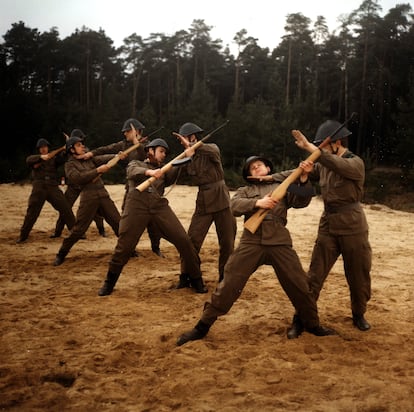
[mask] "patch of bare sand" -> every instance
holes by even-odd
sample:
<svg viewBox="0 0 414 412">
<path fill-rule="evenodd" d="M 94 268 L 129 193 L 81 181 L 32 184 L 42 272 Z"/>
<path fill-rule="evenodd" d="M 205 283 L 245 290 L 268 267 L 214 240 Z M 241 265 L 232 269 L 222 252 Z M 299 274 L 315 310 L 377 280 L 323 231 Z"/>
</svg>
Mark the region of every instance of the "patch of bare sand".
<svg viewBox="0 0 414 412">
<path fill-rule="evenodd" d="M 188 290 L 173 290 L 179 271 L 179 257 L 174 247 L 163 240 L 160 245 L 167 258 L 162 260 L 151 252 L 146 232 L 138 246 L 141 256 L 128 262 L 113 294 L 108 297 L 98 297 L 97 292 L 106 274 L 108 261 L 117 240 L 106 224 L 108 238 L 100 238 L 93 223 L 85 239 L 75 245 L 62 266 L 56 268 L 51 265 L 63 239 L 48 239 L 55 225 L 56 213 L 48 204 L 44 208 L 26 244 L 15 245 L 26 209 L 31 185 L 1 185 L 0 236 L 1 247 L 0 292 L 1 327 L 0 377 L 0 409 L 22 411 L 172 411 L 414 411 L 413 302 L 413 279 L 414 221 L 413 214 L 395 211 L 381 205 L 364 206 L 370 225 L 370 238 L 373 250 L 372 295 L 367 315 L 373 329 L 363 334 L 352 326 L 348 291 L 340 261 L 334 267 L 321 294 L 319 308 L 322 323 L 338 330 L 339 336 L 320 338 L 306 333 L 294 341 L 287 340 L 285 333 L 294 311 L 269 266 L 261 267 L 250 279 L 241 297 L 227 315 L 218 320 L 204 340 L 177 347 L 175 343 L 179 334 L 193 326 L 199 317 L 207 295 L 198 295 Z M 289 228 L 303 265 L 307 269 L 322 207 L 321 201 L 315 197 L 308 208 L 289 211 Z M 215 233 L 212 227 L 201 252 L 202 268 L 210 292 L 215 288 L 217 277 L 217 246 Z M 196 188 L 177 186 L 168 195 L 172 206 L 187 229 L 193 209 Z M 122 203 L 123 185 L 107 186 L 118 207 Z M 238 221 L 239 237 L 243 225 Z"/>
</svg>

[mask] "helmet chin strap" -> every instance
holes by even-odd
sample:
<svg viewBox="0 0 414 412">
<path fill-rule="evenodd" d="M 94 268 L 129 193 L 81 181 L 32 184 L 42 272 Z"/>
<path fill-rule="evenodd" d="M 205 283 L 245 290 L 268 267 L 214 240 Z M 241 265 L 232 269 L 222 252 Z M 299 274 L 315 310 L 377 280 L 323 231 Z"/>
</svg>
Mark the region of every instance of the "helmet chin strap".
<svg viewBox="0 0 414 412">
<path fill-rule="evenodd" d="M 329 143 L 331 150 L 333 154 L 337 155 L 339 150 L 339 146 L 335 146 L 335 149 L 332 142 L 330 143 Z"/>
</svg>

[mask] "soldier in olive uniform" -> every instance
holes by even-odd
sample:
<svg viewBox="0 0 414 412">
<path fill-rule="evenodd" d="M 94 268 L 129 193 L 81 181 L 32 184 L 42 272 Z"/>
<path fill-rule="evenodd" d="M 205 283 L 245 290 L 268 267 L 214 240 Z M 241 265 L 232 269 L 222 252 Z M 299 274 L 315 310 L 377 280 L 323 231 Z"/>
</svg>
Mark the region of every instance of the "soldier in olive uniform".
<svg viewBox="0 0 414 412">
<path fill-rule="evenodd" d="M 94 156 L 109 154 L 117 154 L 126 150 L 130 147 L 138 143 L 142 143 L 137 149 L 128 154 L 126 158 L 121 158 L 119 164 L 126 169 L 130 161 L 135 160 L 144 160 L 146 156 L 144 148 L 145 137 L 142 137 L 143 130 L 145 127 L 141 122 L 134 118 L 130 118 L 125 121 L 121 130 L 124 135 L 124 139 L 115 143 L 97 148 L 85 154 L 84 158 L 88 159 Z M 160 244 L 161 234 L 155 224 L 150 223 L 147 229 L 151 244 L 152 251 L 160 257 L 164 257 L 160 249 Z M 122 205 L 122 211 L 124 210 L 127 193 L 129 188 L 128 183 L 125 183 L 125 193 Z"/>
<path fill-rule="evenodd" d="M 103 217 L 111 227 L 116 235 L 118 235 L 120 215 L 105 186 L 100 176 L 109 170 L 109 166 L 104 164 L 114 157 L 113 155 L 98 156 L 88 160 L 78 159 L 75 156 L 85 154 L 85 148 L 82 138 L 75 136 L 68 139 L 66 143 L 66 147 L 69 158 L 65 165 L 65 172 L 67 177 L 74 183 L 82 186 L 79 206 L 76 217 L 76 222 L 69 236 L 63 240 L 63 242 L 54 262 L 55 266 L 61 265 L 72 247 L 83 235 L 98 212 Z"/>
<path fill-rule="evenodd" d="M 78 198 L 82 190 L 82 186 L 73 183 L 68 179 L 66 177 L 66 182 L 67 186 L 66 190 L 64 194 L 67 201 L 72 208 Z M 65 223 L 62 216 L 60 214 L 56 224 L 54 234 L 49 237 L 56 238 L 60 237 L 63 231 Z M 98 231 L 101 236 L 105 237 L 106 235 L 103 222 L 103 217 L 97 214 L 94 218 Z M 71 133 L 70 137 L 74 137 L 76 136 L 85 139 L 86 136 L 81 129 L 73 129 Z"/>
<path fill-rule="evenodd" d="M 67 225 L 70 230 L 75 225 L 75 218 L 71 208 L 59 186 L 57 172 L 57 168 L 65 162 L 65 156 L 61 153 L 55 156 L 51 156 L 49 152 L 50 144 L 46 139 L 42 138 L 37 141 L 36 146 L 40 154 L 28 156 L 26 160 L 27 165 L 32 168 L 32 191 L 29 198 L 26 215 L 20 232 L 20 236 L 16 242 L 21 243 L 26 241 L 43 207 L 45 201 L 49 202 L 60 214 L 63 220 Z"/>
<path fill-rule="evenodd" d="M 371 280 L 370 276 L 372 253 L 368 237 L 368 225 L 365 214 L 361 205 L 365 175 L 365 168 L 363 160 L 347 149 L 347 137 L 352 133 L 345 126 L 331 140 L 330 144 L 322 149 L 321 154 L 310 175 L 310 180 L 319 181 L 322 198 L 324 202 L 324 211 L 320 220 L 317 238 L 313 249 L 310 267 L 308 272 L 311 290 L 317 300 L 325 280 L 338 257 L 342 255 L 344 266 L 345 275 L 350 292 L 353 323 L 360 331 L 366 331 L 371 328 L 364 316 L 371 293 Z M 341 126 L 338 121 L 328 120 L 319 126 L 313 143 L 309 142 L 305 136 L 298 131 L 293 131 L 297 146 L 311 153 L 316 150 L 320 150 L 317 146 Z M 294 317 L 290 333 L 292 338 L 299 336 L 303 329 L 300 319 Z"/>
<path fill-rule="evenodd" d="M 106 279 L 98 294 L 102 296 L 111 294 L 124 266 L 128 261 L 143 232 L 150 222 L 155 222 L 165 239 L 170 242 L 176 247 L 189 271 L 191 285 L 197 293 L 207 293 L 201 274 L 199 257 L 184 228 L 170 207 L 167 200 L 163 195 L 165 187 L 173 183 L 178 175 L 175 168 L 171 169 L 164 173 L 161 168 L 169 149 L 167 143 L 162 139 L 156 138 L 145 147 L 148 158 L 144 161 L 135 160 L 130 162 L 127 168 L 127 175 L 129 188 L 120 224 L 119 238 L 112 257 Z M 153 176 L 157 180 L 145 190 L 140 191 L 135 187 Z M 190 149 L 185 153 L 191 155 L 195 151 Z"/>
<path fill-rule="evenodd" d="M 196 152 L 186 169 L 187 174 L 192 178 L 193 183 L 198 184 L 198 191 L 195 210 L 188 230 L 188 234 L 198 253 L 212 224 L 214 222 L 219 245 L 219 259 L 218 263 L 219 281 L 223 278 L 225 264 L 234 249 L 234 242 L 237 229 L 236 221 L 230 209 L 230 195 L 224 179 L 224 173 L 221 161 L 220 148 L 214 143 L 204 144 Z M 180 127 L 178 137 L 185 149 L 197 142 L 199 134 L 204 130 L 194 123 L 185 123 Z M 189 280 L 186 267 L 183 263 L 178 287 L 188 286 Z"/>
<path fill-rule="evenodd" d="M 192 340 L 202 339 L 219 316 L 226 314 L 241 294 L 243 289 L 249 278 L 262 264 L 272 265 L 280 283 L 296 310 L 307 331 L 318 336 L 331 335 L 335 332 L 320 325 L 317 310 L 316 301 L 310 291 L 306 276 L 298 256 L 293 248 L 290 233 L 286 227 L 287 219 L 287 210 L 292 207 L 299 208 L 307 206 L 311 200 L 311 196 L 304 197 L 289 193 L 279 201 L 273 199 L 270 194 L 290 175 L 292 171 L 286 171 L 272 174 L 273 164 L 266 157 L 252 156 L 247 159 L 243 169 L 243 177 L 249 181 L 253 179 L 255 183 L 238 189 L 231 201 L 231 208 L 235 216 L 245 216 L 245 221 L 260 208 L 269 210 L 255 234 L 244 229 L 239 245 L 227 261 L 224 270 L 224 277 L 213 293 L 210 301 L 206 303 L 200 320 L 193 329 L 181 335 L 176 344 L 181 345 Z M 307 184 L 307 171 L 306 167 L 299 179 L 298 186 Z"/>
</svg>

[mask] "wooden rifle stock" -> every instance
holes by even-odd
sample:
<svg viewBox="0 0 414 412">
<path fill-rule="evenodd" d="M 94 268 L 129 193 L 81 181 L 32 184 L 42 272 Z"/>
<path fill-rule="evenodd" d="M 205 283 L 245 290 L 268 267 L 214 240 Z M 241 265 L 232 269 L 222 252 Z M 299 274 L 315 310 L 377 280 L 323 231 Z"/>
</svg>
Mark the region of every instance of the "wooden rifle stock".
<svg viewBox="0 0 414 412">
<path fill-rule="evenodd" d="M 118 153 L 110 160 L 105 164 L 110 168 L 114 167 L 120 160 L 120 154 Z M 122 154 L 128 154 L 132 152 L 142 145 L 141 144 L 140 142 L 136 144 L 123 151 Z"/>
<path fill-rule="evenodd" d="M 124 154 L 128 154 L 132 152 L 137 149 L 141 145 L 142 141 L 146 140 L 151 136 L 161 130 L 164 127 L 160 127 L 160 128 L 154 131 L 139 142 L 136 144 L 130 147 L 122 152 Z M 118 152 L 111 160 L 106 163 L 106 165 L 110 168 L 114 167 L 119 161 L 120 159 L 119 153 Z M 100 173 L 93 181 L 94 183 L 98 180 L 101 175 Z M 136 132 L 136 130 L 133 124 L 131 122 L 130 124 L 131 128 Z"/>
<path fill-rule="evenodd" d="M 299 178 L 302 173 L 302 169 L 298 166 L 271 194 L 272 199 L 279 200 L 283 198 L 286 194 L 289 185 L 295 182 Z M 259 208 L 244 224 L 244 227 L 248 230 L 253 234 L 255 233 L 258 228 L 261 224 L 267 214 L 271 210 Z M 326 146 L 330 141 L 332 136 L 328 136 L 318 147 L 318 149 L 311 153 L 311 155 L 305 160 L 314 162 L 320 157 L 321 153 L 321 149 Z"/>
<path fill-rule="evenodd" d="M 227 121 L 208 134 L 200 140 L 195 143 L 192 147 L 195 151 L 209 138 L 215 133 L 222 128 L 228 124 L 229 120 Z M 161 168 L 162 175 L 164 174 L 172 168 L 174 163 L 175 162 L 186 157 L 185 151 L 184 151 L 173 159 L 163 166 Z M 152 176 L 137 186 L 135 188 L 141 192 L 146 190 L 153 183 L 158 179 Z"/>
<path fill-rule="evenodd" d="M 105 164 L 110 168 L 114 167 L 120 160 L 120 156 L 118 152 L 111 160 L 110 160 Z M 140 142 L 130 147 L 121 153 L 125 154 L 128 154 L 137 149 L 141 144 Z M 93 179 L 93 182 L 96 182 L 102 174 L 101 172 L 98 176 Z"/>
<path fill-rule="evenodd" d="M 114 167 L 119 161 L 120 157 L 119 153 L 118 153 L 110 160 L 105 164 L 110 168 Z M 122 152 L 124 154 L 128 154 L 132 152 L 140 147 L 143 140 L 142 138 L 141 141 L 134 145 L 128 148 Z M 146 140 L 151 136 L 160 131 L 164 127 L 161 127 L 154 131 L 144 138 Z M 134 131 L 136 131 L 132 123 L 131 124 L 130 123 L 131 127 Z"/>
</svg>

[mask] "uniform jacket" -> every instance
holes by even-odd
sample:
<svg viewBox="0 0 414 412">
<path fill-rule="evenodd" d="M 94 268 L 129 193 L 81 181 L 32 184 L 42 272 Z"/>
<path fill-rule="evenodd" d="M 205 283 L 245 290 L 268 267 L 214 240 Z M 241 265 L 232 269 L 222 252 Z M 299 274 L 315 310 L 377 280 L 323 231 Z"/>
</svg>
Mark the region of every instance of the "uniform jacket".
<svg viewBox="0 0 414 412">
<path fill-rule="evenodd" d="M 80 185 L 82 189 L 81 194 L 81 200 L 85 197 L 91 198 L 108 197 L 110 196 L 104 186 L 104 183 L 97 171 L 96 168 L 112 159 L 115 155 L 105 155 L 103 156 L 97 156 L 87 160 L 76 160 L 73 156 L 69 156 L 68 160 L 65 165 L 65 173 L 68 179 L 75 185 Z"/>
<path fill-rule="evenodd" d="M 207 214 L 214 213 L 227 208 L 230 206 L 230 198 L 228 189 L 224 180 L 224 173 L 221 161 L 220 150 L 216 144 L 202 144 L 196 151 L 191 162 L 186 169 L 187 174 L 191 177 L 193 183 L 199 186 L 196 202 L 196 207 L 195 214 Z"/>
<path fill-rule="evenodd" d="M 301 197 L 288 192 L 284 198 L 279 201 L 273 209 L 269 211 L 265 219 L 254 234 L 251 233 L 245 228 L 242 235 L 241 241 L 245 243 L 252 243 L 266 245 L 293 245 L 290 234 L 286 227 L 287 219 L 287 210 L 292 207 L 295 208 L 302 208 L 307 206 L 311 200 L 312 196 Z M 245 221 L 259 209 L 255 205 L 257 200 L 272 192 L 292 173 L 292 170 L 278 173 L 272 175 L 273 181 L 252 184 L 238 189 L 231 200 L 231 208 L 234 216 L 245 216 Z M 310 181 L 305 184 L 310 186 Z"/>
<path fill-rule="evenodd" d="M 42 160 L 40 154 L 32 155 L 28 156 L 26 160 L 26 164 L 32 169 L 31 176 L 33 181 L 38 183 L 42 182 L 47 185 L 58 185 L 58 181 L 57 168 L 65 162 L 65 156 L 61 153 L 46 161 Z"/>
<path fill-rule="evenodd" d="M 134 188 L 150 178 L 144 174 L 147 169 L 157 169 L 161 166 L 152 164 L 147 161 L 133 160 L 128 164 L 127 171 L 127 177 L 128 181 L 129 191 L 133 191 Z M 166 187 L 174 183 L 177 177 L 178 172 L 177 167 L 173 167 L 165 173 L 160 178 L 155 180 L 150 186 L 152 190 L 160 196 L 162 196 Z"/>
<path fill-rule="evenodd" d="M 364 232 L 368 230 L 368 226 L 365 214 L 360 203 L 363 196 L 363 188 L 365 176 L 365 168 L 363 160 L 348 150 L 347 150 L 342 157 L 323 151 L 310 176 L 310 180 L 318 180 L 321 188 L 321 193 L 325 206 L 325 210 L 321 218 L 319 229 L 335 235 L 339 235 L 354 234 Z"/>
</svg>

